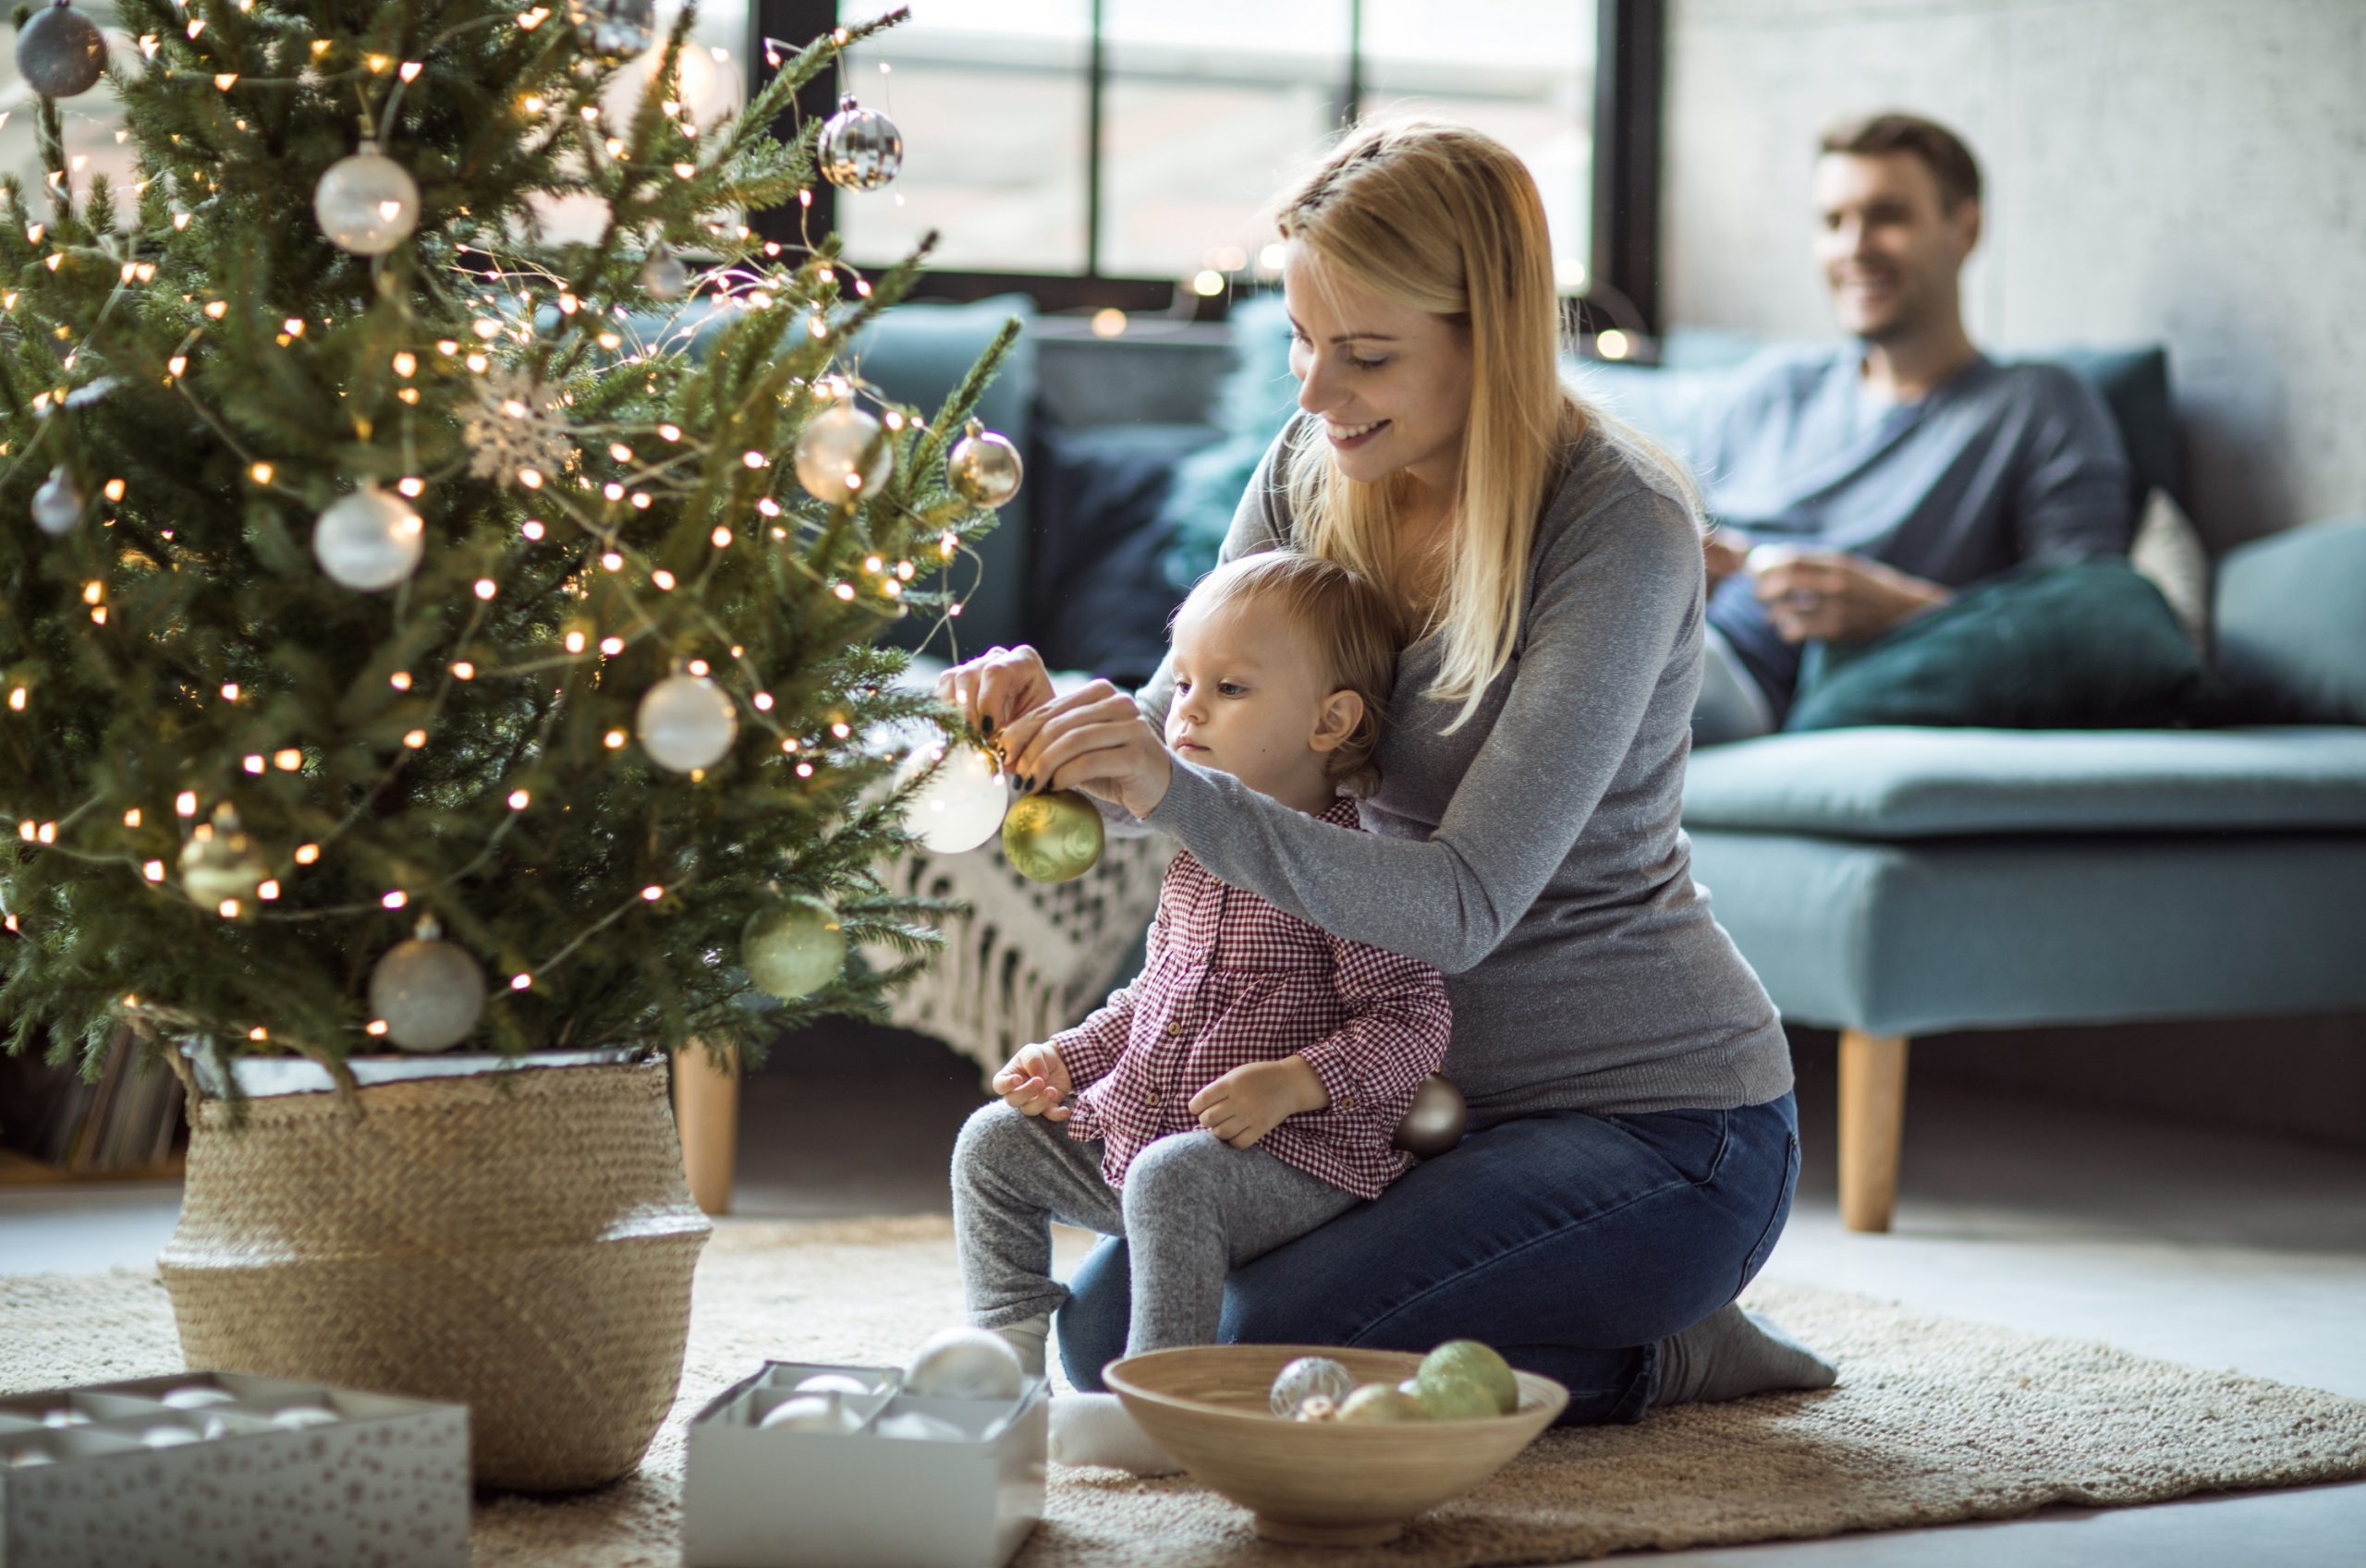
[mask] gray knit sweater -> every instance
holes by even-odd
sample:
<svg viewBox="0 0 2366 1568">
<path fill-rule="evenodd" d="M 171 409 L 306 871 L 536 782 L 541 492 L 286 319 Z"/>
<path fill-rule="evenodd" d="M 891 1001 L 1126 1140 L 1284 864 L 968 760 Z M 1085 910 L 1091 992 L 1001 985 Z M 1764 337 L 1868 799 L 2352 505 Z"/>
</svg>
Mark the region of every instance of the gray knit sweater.
<svg viewBox="0 0 2366 1568">
<path fill-rule="evenodd" d="M 1470 721 L 1450 736 L 1439 733 L 1456 710 L 1425 696 L 1440 660 L 1437 637 L 1406 649 L 1377 760 L 1384 782 L 1360 810 L 1365 833 L 1323 822 L 1247 788 L 1230 776 L 1176 760 L 1169 792 L 1143 821 L 1178 840 L 1217 876 L 1335 934 L 1429 962 L 1447 974 L 1455 1029 L 1445 1071 L 1469 1099 L 1474 1128 L 1548 1107 L 1618 1112 L 1762 1104 L 1791 1088 L 1790 1060 L 1774 1007 L 1696 888 L 1678 810 L 1702 655 L 1702 555 L 1693 517 L 1614 436 L 1596 430 L 1575 444 L 1541 520 L 1516 653 Z M 1292 424 L 1261 462 L 1221 550 L 1226 561 L 1289 541 L 1292 528 L 1275 468 Z M 1161 726 L 1173 691 L 1171 657 L 1136 699 Z"/>
</svg>

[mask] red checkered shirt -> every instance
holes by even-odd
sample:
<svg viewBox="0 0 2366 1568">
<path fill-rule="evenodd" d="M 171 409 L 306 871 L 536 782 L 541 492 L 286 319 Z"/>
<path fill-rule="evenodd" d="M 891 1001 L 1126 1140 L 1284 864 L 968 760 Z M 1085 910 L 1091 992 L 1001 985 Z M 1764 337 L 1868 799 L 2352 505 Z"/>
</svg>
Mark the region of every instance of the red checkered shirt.
<svg viewBox="0 0 2366 1568">
<path fill-rule="evenodd" d="M 1303 1056 L 1329 1093 L 1324 1111 L 1291 1114 L 1265 1135 L 1257 1146 L 1330 1185 L 1370 1200 L 1414 1163 L 1392 1140 L 1421 1082 L 1443 1065 L 1452 1016 L 1443 977 L 1427 964 L 1332 935 L 1247 891 L 1224 884 L 1186 850 L 1176 857 L 1165 874 L 1141 973 L 1085 1021 L 1050 1039 L 1078 1092 L 1067 1125 L 1072 1139 L 1105 1139 L 1104 1176 L 1119 1186 L 1131 1160 L 1153 1140 L 1199 1127 L 1189 1100 L 1226 1071 L 1251 1063 Z M 1318 820 L 1361 832 L 1354 801 L 1343 796 Z"/>
</svg>

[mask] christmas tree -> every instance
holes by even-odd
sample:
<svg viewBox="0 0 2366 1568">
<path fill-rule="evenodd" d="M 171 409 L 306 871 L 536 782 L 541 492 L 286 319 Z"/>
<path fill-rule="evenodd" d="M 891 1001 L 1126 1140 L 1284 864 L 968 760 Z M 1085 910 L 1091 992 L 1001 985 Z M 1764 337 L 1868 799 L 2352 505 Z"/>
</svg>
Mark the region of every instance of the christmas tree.
<svg viewBox="0 0 2366 1568">
<path fill-rule="evenodd" d="M 649 61 L 648 6 L 126 0 L 114 58 L 69 7 L 18 13 L 47 176 L 34 191 L 0 180 L 0 801 L 7 824 L 0 1001 L 10 1045 L 93 1055 L 114 1028 L 319 1058 L 458 1043 L 503 1051 L 634 1043 L 747 1045 L 826 1012 L 867 1012 L 930 948 L 925 906 L 887 896 L 873 869 L 903 846 L 904 784 L 865 741 L 883 723 L 933 719 L 933 704 L 891 685 L 909 655 L 873 643 L 894 619 L 952 614 L 951 573 L 1002 497 L 948 484 L 947 451 L 1018 327 L 1014 322 L 942 409 L 860 411 L 857 330 L 908 290 L 928 249 L 866 278 L 824 237 L 789 248 L 753 236 L 743 214 L 800 201 L 817 177 L 877 181 L 886 127 L 856 112 L 776 138 L 798 89 L 901 12 L 798 51 L 735 118 L 700 126 L 680 99 L 686 10 Z M 137 177 L 123 190 L 65 156 L 58 100 L 97 83 L 104 62 Z M 554 242 L 539 214 L 571 198 L 604 214 L 595 238 Z M 604 108 L 624 72 L 647 77 L 628 116 Z M 728 315 L 694 356 L 692 326 Z"/>
</svg>

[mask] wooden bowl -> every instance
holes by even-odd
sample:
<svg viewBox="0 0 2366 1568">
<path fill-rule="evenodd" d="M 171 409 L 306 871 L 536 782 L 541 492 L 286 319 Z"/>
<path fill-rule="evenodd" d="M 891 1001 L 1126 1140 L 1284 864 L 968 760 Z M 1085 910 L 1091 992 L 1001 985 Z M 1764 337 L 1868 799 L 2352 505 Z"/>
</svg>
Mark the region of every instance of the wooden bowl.
<svg viewBox="0 0 2366 1568">
<path fill-rule="evenodd" d="M 1170 1349 L 1121 1359 L 1104 1367 L 1104 1378 L 1147 1434 L 1199 1481 L 1251 1512 L 1258 1535 L 1280 1541 L 1341 1546 L 1379 1544 L 1397 1538 L 1407 1519 L 1474 1488 L 1503 1467 L 1559 1416 L 1568 1401 L 1567 1390 L 1549 1378 L 1518 1371 L 1521 1407 L 1512 1415 L 1489 1418 L 1389 1423 L 1299 1422 L 1273 1416 L 1267 1400 L 1280 1368 L 1299 1356 L 1319 1355 L 1340 1361 L 1360 1383 L 1399 1381 L 1415 1374 L 1421 1357 L 1409 1353 L 1314 1346 L 1240 1344 Z"/>
</svg>

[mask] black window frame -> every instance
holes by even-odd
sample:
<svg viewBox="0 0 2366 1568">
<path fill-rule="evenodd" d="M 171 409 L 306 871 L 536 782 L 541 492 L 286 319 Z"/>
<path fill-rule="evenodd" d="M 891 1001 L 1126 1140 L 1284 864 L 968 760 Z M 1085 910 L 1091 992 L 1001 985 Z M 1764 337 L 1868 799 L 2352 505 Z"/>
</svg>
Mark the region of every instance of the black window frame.
<svg viewBox="0 0 2366 1568">
<path fill-rule="evenodd" d="M 1659 208 L 1665 0 L 1598 0 L 1588 286 L 1567 302 L 1576 325 L 1586 332 L 1613 325 L 1649 334 L 1658 329 Z M 1012 291 L 1028 293 L 1046 313 L 1113 307 L 1129 311 L 1179 313 L 1187 300 L 1194 320 L 1223 321 L 1229 293 L 1208 297 L 1182 294 L 1175 279 L 1080 274 L 929 270 L 909 297 L 958 302 Z M 837 26 L 837 0 L 750 0 L 748 49 L 751 92 L 769 78 L 767 39 L 800 45 Z M 1101 194 L 1101 115 L 1107 73 L 1098 0 L 1093 0 L 1095 26 L 1088 63 L 1088 256 L 1097 250 Z M 823 234 L 835 229 L 835 188 L 818 181 L 809 213 L 791 204 L 750 214 L 747 221 L 764 239 L 799 246 L 804 225 Z M 825 117 L 836 108 L 836 84 L 835 72 L 808 84 L 776 129 L 792 138 L 800 119 Z M 1360 57 L 1350 53 L 1344 108 L 1352 113 L 1361 99 Z"/>
</svg>

